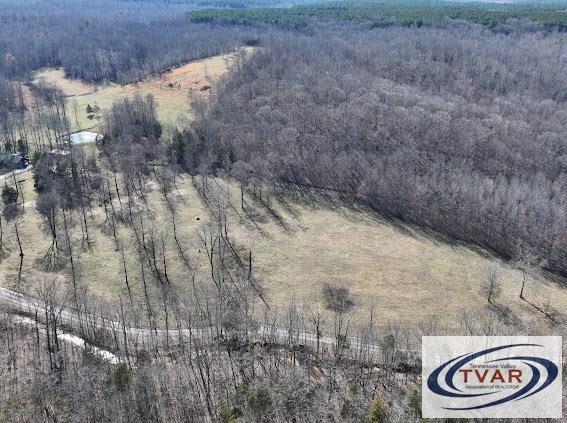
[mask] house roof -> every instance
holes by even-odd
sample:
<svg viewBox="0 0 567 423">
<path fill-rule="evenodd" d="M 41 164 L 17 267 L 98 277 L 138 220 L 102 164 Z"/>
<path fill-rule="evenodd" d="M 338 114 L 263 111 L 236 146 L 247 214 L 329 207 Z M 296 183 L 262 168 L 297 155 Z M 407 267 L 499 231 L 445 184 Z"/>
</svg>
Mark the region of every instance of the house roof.
<svg viewBox="0 0 567 423">
<path fill-rule="evenodd" d="M 60 138 L 66 143 L 72 143 L 73 145 L 77 145 L 90 143 L 94 143 L 101 140 L 103 137 L 103 135 L 93 132 L 86 131 L 82 131 L 68 135 L 66 135 Z"/>
</svg>

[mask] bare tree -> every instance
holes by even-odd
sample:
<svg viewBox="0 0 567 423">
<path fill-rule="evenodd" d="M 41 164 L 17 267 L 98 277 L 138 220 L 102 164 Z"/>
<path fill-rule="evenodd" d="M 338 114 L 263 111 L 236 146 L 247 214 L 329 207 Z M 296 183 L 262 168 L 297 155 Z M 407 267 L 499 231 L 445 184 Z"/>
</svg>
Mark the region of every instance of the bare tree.
<svg viewBox="0 0 567 423">
<path fill-rule="evenodd" d="M 493 300 L 497 299 L 499 296 L 501 291 L 499 274 L 498 269 L 494 264 L 487 269 L 486 278 L 483 282 L 481 288 L 482 292 L 487 298 L 488 303 L 493 304 Z"/>
<path fill-rule="evenodd" d="M 533 249 L 526 244 L 522 243 L 518 247 L 518 252 L 516 262 L 517 267 L 521 270 L 522 276 L 522 282 L 519 297 L 524 300 L 524 291 L 528 278 L 533 277 L 537 271 L 542 265 L 541 260 L 534 254 Z"/>
<path fill-rule="evenodd" d="M 355 303 L 353 299 L 351 298 L 349 290 L 345 287 L 337 285 L 324 284 L 321 291 L 323 302 L 327 310 L 331 311 L 334 316 L 335 348 L 336 354 L 340 355 L 340 351 L 345 347 L 348 347 L 348 315 L 354 307 Z"/>
</svg>

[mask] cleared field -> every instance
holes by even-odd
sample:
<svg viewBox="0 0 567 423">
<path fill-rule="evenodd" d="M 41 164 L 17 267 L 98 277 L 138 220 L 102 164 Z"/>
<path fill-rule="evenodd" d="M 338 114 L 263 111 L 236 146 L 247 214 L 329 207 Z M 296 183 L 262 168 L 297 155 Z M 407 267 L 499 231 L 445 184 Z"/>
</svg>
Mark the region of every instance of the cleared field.
<svg viewBox="0 0 567 423">
<path fill-rule="evenodd" d="M 252 227 L 240 208 L 239 189 L 231 186 L 235 213 L 232 214 L 233 235 L 240 243 L 253 251 L 256 275 L 264 284 L 273 302 L 280 303 L 294 296 L 299 303 L 319 298 L 322 284 L 331 283 L 349 287 L 358 304 L 360 313 L 366 313 L 373 307 L 378 319 L 393 321 L 399 320 L 418 324 L 428 319 L 442 316 L 446 322 L 456 323 L 463 309 L 473 313 L 481 313 L 487 307 L 487 300 L 480 290 L 490 266 L 496 265 L 500 276 L 502 292 L 496 303 L 507 307 L 518 316 L 526 319 L 542 316 L 519 297 L 522 280 L 521 272 L 500 261 L 462 246 L 453 246 L 416 232 L 406 227 L 398 227 L 377 218 L 373 213 L 320 203 L 282 203 L 271 198 L 271 212 L 254 205 L 256 228 Z M 549 305 L 559 311 L 567 312 L 567 285 L 538 277 L 527 282 L 524 295 L 531 302 Z M 254 204 L 253 200 L 247 197 L 249 204 Z"/>
<path fill-rule="evenodd" d="M 162 123 L 174 123 L 180 115 L 190 116 L 191 111 L 190 106 L 192 98 L 209 96 L 214 89 L 213 84 L 227 72 L 240 58 L 253 53 L 253 48 L 242 48 L 237 52 L 212 57 L 188 63 L 180 67 L 165 72 L 158 76 L 149 77 L 139 82 L 121 86 L 116 84 L 94 85 L 66 78 L 63 69 L 46 69 L 35 74 L 34 84 L 42 80 L 63 90 L 68 99 L 67 103 L 70 122 L 73 130 L 95 129 L 100 125 L 100 121 L 96 119 L 88 119 L 86 111 L 87 105 L 100 107 L 100 116 L 111 107 L 112 103 L 116 100 L 130 97 L 138 93 L 145 94 L 152 94 L 156 100 L 158 117 Z"/>
<path fill-rule="evenodd" d="M 441 316 L 448 326 L 455 326 L 463 310 L 472 313 L 483 313 L 487 306 L 486 298 L 480 291 L 490 265 L 498 265 L 502 292 L 496 303 L 507 308 L 512 315 L 524 320 L 543 319 L 543 315 L 519 298 L 522 279 L 521 272 L 502 262 L 462 246 L 452 246 L 406 228 L 382 221 L 369 212 L 344 208 L 319 202 L 288 202 L 270 198 L 269 209 L 249 195 L 245 195 L 246 213 L 240 208 L 240 192 L 238 186 L 214 179 L 210 184 L 230 198 L 231 206 L 228 213 L 230 238 L 238 245 L 253 252 L 254 275 L 267 290 L 267 297 L 272 304 L 283 305 L 293 298 L 299 304 L 319 301 L 322 283 L 333 283 L 348 287 L 356 300 L 358 313 L 365 314 L 373 307 L 376 318 L 382 322 L 395 321 L 419 324 Z M 122 259 L 109 233 L 102 230 L 103 210 L 94 205 L 90 235 L 94 242 L 91 250 L 80 250 L 80 282 L 93 294 L 110 301 L 125 293 Z M 171 193 L 177 205 L 176 219 L 179 238 L 196 271 L 197 280 L 207 280 L 210 271 L 200 235 L 210 219 L 208 211 L 189 177 L 180 177 L 178 181 L 178 193 Z M 32 291 L 36 280 L 41 277 L 41 260 L 50 245 L 48 235 L 35 208 L 31 174 L 20 177 L 27 206 L 19 227 L 25 254 L 22 289 Z M 168 272 L 174 284 L 180 288 L 189 287 L 189 274 L 180 261 L 173 239 L 169 213 L 156 185 L 149 182 L 147 200 L 155 218 L 144 224 L 167 239 Z M 530 302 L 550 306 L 561 312 L 567 311 L 567 289 L 564 284 L 539 277 L 529 279 L 526 285 L 525 296 Z M 142 287 L 132 230 L 124 225 L 119 228 L 119 238 L 124 241 L 128 273 L 134 294 L 141 297 Z M 13 229 L 5 228 L 12 254 L 0 265 L 0 284 L 14 287 L 19 261 L 13 236 Z M 74 231 L 76 240 L 81 235 L 77 222 Z M 157 288 L 152 287 L 154 294 L 159 295 Z M 60 271 L 69 274 L 69 268 Z"/>
</svg>

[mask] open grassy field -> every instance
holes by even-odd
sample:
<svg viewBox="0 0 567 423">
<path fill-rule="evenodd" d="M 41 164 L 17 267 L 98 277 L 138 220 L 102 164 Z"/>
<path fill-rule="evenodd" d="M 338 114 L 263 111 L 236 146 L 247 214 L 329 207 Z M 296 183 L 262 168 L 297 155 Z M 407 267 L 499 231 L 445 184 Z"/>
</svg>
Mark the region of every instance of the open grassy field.
<svg viewBox="0 0 567 423">
<path fill-rule="evenodd" d="M 239 58 L 252 53 L 252 48 L 243 48 L 234 53 L 216 56 L 188 63 L 180 67 L 169 70 L 158 76 L 152 76 L 138 82 L 121 86 L 116 84 L 97 85 L 89 84 L 76 80 L 66 78 L 63 69 L 45 69 L 35 74 L 34 84 L 42 80 L 50 84 L 61 88 L 67 97 L 69 119 L 73 130 L 97 129 L 100 124 L 99 120 L 95 119 L 89 120 L 86 111 L 87 105 L 100 107 L 100 116 L 111 107 L 114 101 L 138 94 L 152 94 L 156 100 L 158 117 L 162 123 L 174 123 L 180 115 L 190 116 L 191 110 L 190 106 L 192 98 L 209 96 L 214 91 L 214 83 L 226 73 L 236 63 Z"/>
<path fill-rule="evenodd" d="M 519 298 L 522 276 L 520 271 L 501 261 L 466 247 L 447 244 L 405 226 L 396 225 L 382 220 L 369 211 L 351 209 L 324 202 L 290 202 L 271 199 L 270 212 L 248 196 L 247 200 L 255 214 L 254 225 L 240 208 L 239 189 L 231 186 L 233 207 L 231 215 L 233 235 L 240 243 L 253 251 L 256 275 L 264 284 L 273 303 L 281 303 L 293 296 L 301 303 L 319 298 L 321 286 L 326 282 L 348 287 L 358 303 L 360 312 L 365 313 L 373 307 L 379 319 L 407 321 L 417 324 L 428 319 L 442 316 L 448 322 L 456 323 L 462 310 L 481 313 L 488 303 L 481 291 L 481 285 L 486 280 L 488 267 L 497 266 L 501 281 L 502 293 L 497 302 L 522 318 L 534 317 L 534 309 Z M 524 295 L 529 301 L 540 304 L 548 303 L 555 309 L 563 312 L 567 311 L 567 285 L 539 277 L 528 281 Z"/>
<path fill-rule="evenodd" d="M 456 325 L 463 310 L 473 313 L 483 313 L 487 306 L 486 298 L 481 292 L 481 287 L 487 276 L 487 269 L 493 265 L 498 266 L 503 291 L 496 303 L 507 308 L 512 315 L 524 320 L 543 319 L 543 315 L 519 298 L 522 276 L 520 271 L 496 259 L 462 246 L 450 245 L 408 228 L 383 221 L 370 212 L 345 208 L 324 202 L 300 201 L 292 202 L 271 198 L 269 209 L 251 195 L 245 195 L 246 211 L 241 210 L 239 186 L 216 180 L 210 183 L 230 198 L 231 206 L 228 215 L 230 237 L 238 245 L 253 252 L 254 275 L 265 288 L 270 304 L 283 305 L 293 298 L 300 304 L 319 301 L 321 286 L 327 282 L 348 287 L 356 300 L 358 313 L 363 315 L 373 308 L 376 318 L 383 322 L 396 321 L 418 324 L 440 316 L 449 326 Z M 80 282 L 94 295 L 113 301 L 125 290 L 121 257 L 110 235 L 102 230 L 103 210 L 95 205 L 92 214 L 91 237 L 94 242 L 91 250 L 80 250 Z M 207 209 L 189 177 L 179 177 L 177 193 L 171 193 L 177 204 L 176 218 L 178 233 L 185 250 L 197 272 L 197 280 L 206 280 L 210 271 L 200 235 L 210 219 Z M 41 277 L 41 260 L 49 245 L 49 238 L 33 205 L 34 197 L 31 176 L 20 176 L 28 205 L 19 226 L 25 253 L 23 290 L 33 291 L 34 281 Z M 190 275 L 180 262 L 173 240 L 169 213 L 156 186 L 150 181 L 148 185 L 148 204 L 155 218 L 145 224 L 164 236 L 167 241 L 168 272 L 174 284 L 181 289 L 189 286 Z M 564 283 L 539 277 L 529 278 L 524 296 L 531 302 L 541 305 L 547 304 L 559 311 L 567 311 L 567 289 Z M 142 296 L 142 288 L 131 229 L 121 225 L 118 237 L 124 241 L 128 273 L 135 295 Z M 13 287 L 19 261 L 11 228 L 8 228 L 8 242 L 11 246 L 11 255 L 0 265 L 0 284 Z M 80 227 L 75 225 L 76 240 L 80 235 Z"/>
</svg>

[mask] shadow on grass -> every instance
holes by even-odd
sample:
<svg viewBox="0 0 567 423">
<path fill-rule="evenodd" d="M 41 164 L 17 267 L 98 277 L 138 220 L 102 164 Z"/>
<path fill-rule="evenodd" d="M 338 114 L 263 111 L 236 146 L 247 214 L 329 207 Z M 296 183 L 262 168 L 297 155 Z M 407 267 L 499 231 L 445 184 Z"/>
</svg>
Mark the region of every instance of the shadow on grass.
<svg viewBox="0 0 567 423">
<path fill-rule="evenodd" d="M 283 212 L 298 222 L 297 226 L 301 229 L 301 213 L 296 205 L 315 210 L 330 210 L 339 214 L 344 218 L 355 223 L 368 223 L 380 225 L 388 225 L 403 235 L 411 236 L 416 239 L 424 239 L 438 246 L 448 246 L 456 250 L 463 248 L 473 251 L 483 258 L 502 261 L 506 266 L 515 267 L 511 257 L 500 254 L 492 250 L 487 246 L 480 246 L 451 236 L 426 227 L 419 226 L 406 221 L 400 217 L 393 214 L 383 212 L 372 205 L 351 194 L 322 188 L 298 186 L 281 185 L 276 188 L 273 198 L 277 199 L 277 204 L 269 204 L 264 200 L 260 201 L 254 194 L 247 193 L 252 202 L 247 209 L 247 214 L 250 219 L 259 216 L 258 224 L 266 223 L 266 215 L 288 233 L 293 233 L 296 229 L 286 221 L 285 216 L 276 210 L 276 205 L 280 206 Z M 560 288 L 567 289 L 567 278 L 559 274 L 546 270 L 542 270 L 541 275 L 546 281 L 555 284 Z M 258 208 L 266 210 L 264 214 Z"/>
</svg>

